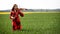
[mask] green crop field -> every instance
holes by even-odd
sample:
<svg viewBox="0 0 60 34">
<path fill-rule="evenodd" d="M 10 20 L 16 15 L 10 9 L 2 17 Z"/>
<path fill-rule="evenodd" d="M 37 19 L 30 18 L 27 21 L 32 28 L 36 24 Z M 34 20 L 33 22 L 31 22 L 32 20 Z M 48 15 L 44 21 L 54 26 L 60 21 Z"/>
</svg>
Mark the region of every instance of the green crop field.
<svg viewBox="0 0 60 34">
<path fill-rule="evenodd" d="M 60 34 L 60 13 L 33 13 L 29 14 L 25 14 L 25 16 L 24 17 L 20 17 L 21 21 L 21 23 L 23 27 L 21 31 L 20 30 L 12 31 L 12 22 L 9 18 L 9 14 L 0 14 L 0 34 Z"/>
</svg>

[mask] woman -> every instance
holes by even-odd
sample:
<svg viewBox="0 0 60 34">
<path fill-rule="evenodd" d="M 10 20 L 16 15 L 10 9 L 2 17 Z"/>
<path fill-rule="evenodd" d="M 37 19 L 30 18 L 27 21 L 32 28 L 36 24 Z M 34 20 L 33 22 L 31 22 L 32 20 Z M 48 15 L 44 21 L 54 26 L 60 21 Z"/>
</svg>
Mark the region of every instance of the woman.
<svg viewBox="0 0 60 34">
<path fill-rule="evenodd" d="M 21 11 L 22 10 L 18 8 L 17 4 L 14 4 L 14 5 L 11 11 L 10 16 L 11 21 L 12 19 L 13 30 L 21 30 L 22 29 L 21 22 L 19 16 L 19 14 L 22 18 L 24 15 Z"/>
</svg>

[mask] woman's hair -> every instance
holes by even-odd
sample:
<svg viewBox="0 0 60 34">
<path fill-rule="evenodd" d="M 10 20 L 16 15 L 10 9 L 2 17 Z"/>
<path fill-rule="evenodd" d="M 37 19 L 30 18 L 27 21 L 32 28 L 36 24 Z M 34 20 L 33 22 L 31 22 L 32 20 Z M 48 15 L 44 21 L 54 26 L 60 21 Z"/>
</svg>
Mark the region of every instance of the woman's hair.
<svg viewBox="0 0 60 34">
<path fill-rule="evenodd" d="M 18 5 L 16 4 L 14 4 L 12 8 L 12 11 L 14 11 L 14 7 Z"/>
</svg>

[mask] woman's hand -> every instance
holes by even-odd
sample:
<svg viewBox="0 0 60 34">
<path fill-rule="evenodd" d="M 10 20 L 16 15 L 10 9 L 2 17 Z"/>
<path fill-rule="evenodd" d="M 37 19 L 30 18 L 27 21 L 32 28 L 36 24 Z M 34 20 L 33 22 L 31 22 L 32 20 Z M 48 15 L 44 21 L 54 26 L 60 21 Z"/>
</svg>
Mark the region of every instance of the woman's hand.
<svg viewBox="0 0 60 34">
<path fill-rule="evenodd" d="M 15 19 L 16 18 L 11 16 L 11 19 Z"/>
</svg>

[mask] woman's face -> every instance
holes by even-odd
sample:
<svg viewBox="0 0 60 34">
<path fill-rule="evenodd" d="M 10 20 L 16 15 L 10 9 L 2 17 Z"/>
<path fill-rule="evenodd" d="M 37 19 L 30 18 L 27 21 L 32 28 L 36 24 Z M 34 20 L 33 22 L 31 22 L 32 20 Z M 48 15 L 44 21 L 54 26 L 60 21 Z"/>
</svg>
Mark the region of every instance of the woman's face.
<svg viewBox="0 0 60 34">
<path fill-rule="evenodd" d="M 14 9 L 17 9 L 18 7 L 19 6 L 15 5 Z"/>
</svg>

